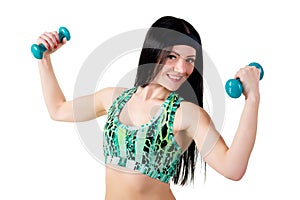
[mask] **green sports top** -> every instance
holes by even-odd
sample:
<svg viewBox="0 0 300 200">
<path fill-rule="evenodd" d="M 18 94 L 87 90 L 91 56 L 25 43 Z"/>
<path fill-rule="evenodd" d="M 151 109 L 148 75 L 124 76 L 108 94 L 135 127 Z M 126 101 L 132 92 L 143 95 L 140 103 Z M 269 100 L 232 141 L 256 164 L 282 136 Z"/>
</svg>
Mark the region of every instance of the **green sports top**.
<svg viewBox="0 0 300 200">
<path fill-rule="evenodd" d="M 133 87 L 133 88 L 125 90 L 113 103 L 108 112 L 107 120 L 104 129 L 104 140 L 103 144 L 105 163 L 119 166 L 136 171 L 155 179 L 168 183 L 175 172 L 181 155 L 183 151 L 176 141 L 173 132 L 173 125 L 175 113 L 183 98 L 179 97 L 175 92 L 171 92 L 160 108 L 156 115 L 146 124 L 139 126 L 131 126 L 123 124 L 119 120 L 119 114 L 126 103 L 136 91 L 138 87 Z"/>
</svg>

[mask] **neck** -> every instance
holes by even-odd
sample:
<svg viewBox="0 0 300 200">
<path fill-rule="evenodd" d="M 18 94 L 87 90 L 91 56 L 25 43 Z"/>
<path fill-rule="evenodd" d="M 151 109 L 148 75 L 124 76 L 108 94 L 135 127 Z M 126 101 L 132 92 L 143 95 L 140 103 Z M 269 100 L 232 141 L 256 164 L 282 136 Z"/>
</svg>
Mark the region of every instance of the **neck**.
<svg viewBox="0 0 300 200">
<path fill-rule="evenodd" d="M 137 91 L 136 90 L 136 95 L 144 100 L 155 100 L 153 99 L 159 100 L 163 100 L 167 98 L 170 93 L 170 91 L 164 87 L 158 84 L 156 84 L 150 83 L 150 84 L 144 87 L 145 88 L 139 87 Z"/>
</svg>

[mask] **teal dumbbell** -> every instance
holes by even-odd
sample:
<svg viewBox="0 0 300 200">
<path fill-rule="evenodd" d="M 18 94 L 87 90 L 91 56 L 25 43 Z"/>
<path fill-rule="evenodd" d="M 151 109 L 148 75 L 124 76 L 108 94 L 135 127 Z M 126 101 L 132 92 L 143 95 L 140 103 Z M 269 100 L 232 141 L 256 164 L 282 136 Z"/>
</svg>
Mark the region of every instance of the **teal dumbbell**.
<svg viewBox="0 0 300 200">
<path fill-rule="evenodd" d="M 235 79 L 230 79 L 226 82 L 225 87 L 225 89 L 228 95 L 233 98 L 239 98 L 241 95 L 243 91 L 242 83 L 240 82 L 239 78 Z M 260 70 L 260 80 L 262 79 L 264 75 L 264 71 L 262 67 L 259 63 L 253 62 L 248 65 L 250 66 L 254 66 Z"/>
<path fill-rule="evenodd" d="M 47 49 L 43 44 L 36 45 L 38 44 L 33 44 L 31 47 L 31 51 L 34 57 L 38 59 L 42 59 L 43 57 L 43 53 L 48 50 Z M 68 42 L 71 38 L 70 33 L 67 28 L 63 27 L 61 27 L 60 26 L 58 35 L 59 37 L 59 41 L 62 42 L 63 38 L 66 38 Z"/>
</svg>

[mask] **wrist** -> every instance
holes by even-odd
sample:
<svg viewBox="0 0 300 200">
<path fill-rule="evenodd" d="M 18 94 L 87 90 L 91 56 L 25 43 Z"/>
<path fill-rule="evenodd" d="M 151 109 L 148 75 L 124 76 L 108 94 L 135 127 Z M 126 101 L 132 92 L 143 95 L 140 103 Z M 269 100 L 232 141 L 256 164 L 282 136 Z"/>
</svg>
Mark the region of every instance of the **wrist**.
<svg viewBox="0 0 300 200">
<path fill-rule="evenodd" d="M 43 65 L 46 65 L 51 64 L 50 54 L 49 56 L 49 54 L 45 54 L 42 59 L 41 59 L 37 61 Z"/>
<path fill-rule="evenodd" d="M 247 102 L 259 103 L 260 101 L 260 94 L 258 93 L 259 94 L 255 94 L 247 95 L 245 99 Z"/>
<path fill-rule="evenodd" d="M 52 72 L 53 68 L 52 70 L 52 65 L 50 57 L 50 55 L 46 55 L 48 54 L 44 55 L 42 59 L 38 60 L 38 65 L 40 70 L 51 70 Z"/>
</svg>

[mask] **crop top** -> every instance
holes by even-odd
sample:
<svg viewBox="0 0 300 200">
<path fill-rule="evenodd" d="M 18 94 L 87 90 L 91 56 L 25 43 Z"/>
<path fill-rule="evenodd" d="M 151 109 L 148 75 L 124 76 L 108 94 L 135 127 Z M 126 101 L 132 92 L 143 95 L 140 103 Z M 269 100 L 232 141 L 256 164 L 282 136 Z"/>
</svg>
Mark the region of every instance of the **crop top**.
<svg viewBox="0 0 300 200">
<path fill-rule="evenodd" d="M 140 126 L 131 126 L 123 124 L 119 120 L 119 114 L 126 103 L 136 91 L 138 87 L 133 87 L 133 88 L 125 90 L 113 103 L 108 112 L 107 120 L 104 129 L 104 137 L 103 146 L 105 163 L 120 166 L 143 174 L 163 182 L 169 183 L 170 179 L 175 173 L 181 155 L 183 151 L 176 141 L 173 132 L 173 125 L 175 113 L 183 98 L 179 97 L 175 92 L 171 92 L 156 114 L 148 123 Z"/>
</svg>

